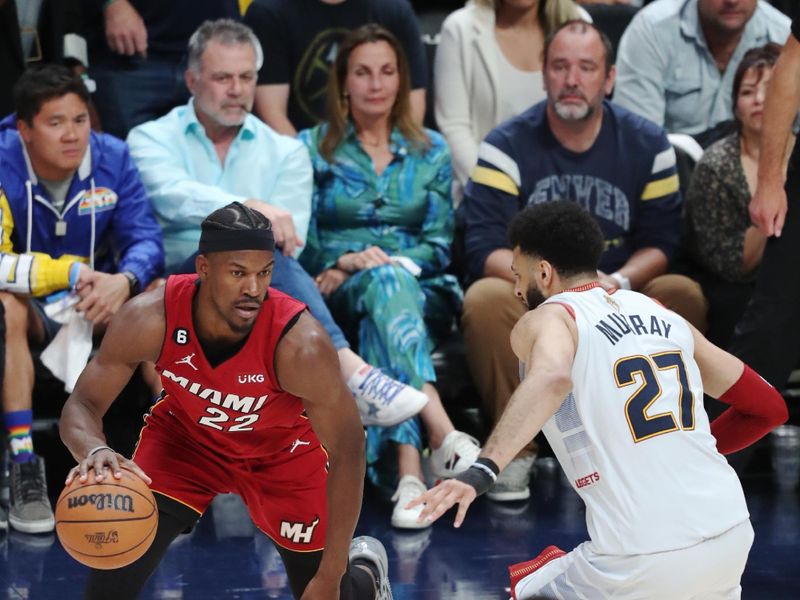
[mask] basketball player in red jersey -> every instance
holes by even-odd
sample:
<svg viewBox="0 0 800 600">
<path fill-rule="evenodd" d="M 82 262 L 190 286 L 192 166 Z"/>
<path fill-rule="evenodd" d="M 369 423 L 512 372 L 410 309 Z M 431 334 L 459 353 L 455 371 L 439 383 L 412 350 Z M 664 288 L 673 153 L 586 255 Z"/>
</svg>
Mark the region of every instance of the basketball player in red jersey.
<svg viewBox="0 0 800 600">
<path fill-rule="evenodd" d="M 385 550 L 377 539 L 364 537 L 351 541 L 360 509 L 364 472 L 364 436 L 354 400 L 340 377 L 336 352 L 327 334 L 300 302 L 270 288 L 274 241 L 268 218 L 235 202 L 209 215 L 202 225 L 196 275 L 171 276 L 164 288 L 142 295 L 125 304 L 110 325 L 97 356 L 86 367 L 63 410 L 60 424 L 61 438 L 79 463 L 66 480 L 121 476 L 121 467 L 134 471 L 150 485 L 159 506 L 159 526 L 153 545 L 141 559 L 122 569 L 90 572 L 86 598 L 135 598 L 163 556 L 172 539 L 195 523 L 218 493 L 235 492 L 243 498 L 256 525 L 273 540 L 283 559 L 294 596 L 304 600 L 391 599 Z M 102 417 L 141 361 L 155 361 L 164 387 L 161 399 L 149 410 L 132 461 L 109 449 L 102 431 Z"/>
</svg>

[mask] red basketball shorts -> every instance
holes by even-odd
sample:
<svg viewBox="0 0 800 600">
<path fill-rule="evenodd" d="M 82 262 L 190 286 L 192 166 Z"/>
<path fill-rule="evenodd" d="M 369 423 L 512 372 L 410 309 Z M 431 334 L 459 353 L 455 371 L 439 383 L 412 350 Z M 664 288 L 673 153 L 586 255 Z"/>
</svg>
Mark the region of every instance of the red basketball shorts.
<svg viewBox="0 0 800 600">
<path fill-rule="evenodd" d="M 235 493 L 241 496 L 255 525 L 279 545 L 292 551 L 309 552 L 324 549 L 327 524 L 327 455 L 317 439 L 309 430 L 299 432 L 279 455 L 263 459 L 245 459 L 218 454 L 195 441 L 183 425 L 163 407 L 155 406 L 142 430 L 133 459 L 152 480 L 152 491 L 176 500 L 202 515 L 217 494 Z"/>
</svg>

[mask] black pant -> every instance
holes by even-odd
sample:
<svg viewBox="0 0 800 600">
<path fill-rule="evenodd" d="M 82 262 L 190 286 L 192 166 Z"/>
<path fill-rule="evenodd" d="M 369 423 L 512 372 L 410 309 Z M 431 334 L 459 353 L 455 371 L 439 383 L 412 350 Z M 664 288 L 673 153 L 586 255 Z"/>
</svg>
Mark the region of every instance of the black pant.
<svg viewBox="0 0 800 600">
<path fill-rule="evenodd" d="M 784 388 L 792 371 L 800 360 L 800 204 L 800 173 L 797 168 L 790 168 L 786 188 L 789 207 L 781 238 L 770 237 L 766 246 L 754 292 L 745 312 L 737 326 L 730 344 L 730 351 L 741 359 L 778 389 Z M 796 152 L 792 159 L 793 164 L 800 162 L 800 153 Z"/>
<path fill-rule="evenodd" d="M 102 570 L 92 569 L 88 578 L 85 594 L 86 600 L 136 600 L 151 574 L 155 571 L 171 543 L 178 535 L 194 526 L 198 518 L 196 513 L 178 502 L 156 493 L 155 497 L 159 508 L 159 524 L 154 541 L 146 553 L 138 560 L 123 568 L 111 570 Z M 285 566 L 294 598 L 300 598 L 307 585 L 316 573 L 322 556 L 322 551 L 305 553 L 291 551 L 281 547 L 277 547 Z M 341 582 L 340 595 L 341 600 L 372 600 L 375 596 L 375 587 L 373 577 L 363 569 L 351 565 Z"/>
</svg>

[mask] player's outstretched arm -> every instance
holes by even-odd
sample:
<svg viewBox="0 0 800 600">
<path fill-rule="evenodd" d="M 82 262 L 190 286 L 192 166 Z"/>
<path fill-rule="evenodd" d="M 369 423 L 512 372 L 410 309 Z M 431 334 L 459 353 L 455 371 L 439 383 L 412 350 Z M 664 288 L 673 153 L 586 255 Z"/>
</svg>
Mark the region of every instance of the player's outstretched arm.
<svg viewBox="0 0 800 600">
<path fill-rule="evenodd" d="M 458 476 L 433 488 L 411 503 L 409 507 L 426 503 L 419 520 L 436 520 L 455 504 L 460 505 L 453 526 L 460 526 L 472 501 L 491 487 L 493 480 L 488 471 L 502 470 L 525 445 L 535 436 L 558 409 L 572 388 L 571 371 L 577 345 L 577 328 L 566 310 L 560 305 L 544 305 L 523 316 L 514 328 L 511 335 L 512 348 L 517 356 L 526 366 L 526 376 L 513 394 L 501 418 L 495 427 L 481 453 L 477 463 Z"/>
<path fill-rule="evenodd" d="M 329 516 L 325 550 L 317 573 L 308 586 L 302 598 L 338 598 L 340 582 L 348 566 L 348 550 L 360 512 L 365 468 L 365 437 L 354 399 L 341 377 L 338 357 L 329 336 L 314 318 L 305 311 L 279 344 L 276 353 L 276 372 L 279 383 L 283 389 L 301 398 L 314 430 L 329 455 L 329 470 L 327 488 Z"/>
<path fill-rule="evenodd" d="M 149 478 L 134 463 L 115 453 L 107 447 L 102 425 L 102 417 L 127 383 L 140 362 L 157 360 L 165 330 L 163 302 L 165 291 L 163 287 L 141 295 L 124 304 L 112 320 L 101 344 L 98 354 L 89 362 L 79 378 L 73 391 L 64 406 L 59 424 L 61 439 L 79 464 L 68 474 L 67 483 L 77 476 L 84 482 L 92 468 L 98 481 L 103 480 L 103 466 L 109 466 L 116 479 L 121 477 L 120 465 L 132 470 L 149 483 Z"/>
<path fill-rule="evenodd" d="M 777 390 L 736 357 L 709 342 L 699 331 L 690 326 L 693 332 L 695 347 L 694 356 L 700 370 L 705 393 L 731 406 L 711 423 L 711 432 L 717 440 L 717 448 L 720 453 L 727 454 L 740 450 L 760 439 L 770 431 L 788 419 L 788 411 L 784 400 Z"/>
</svg>

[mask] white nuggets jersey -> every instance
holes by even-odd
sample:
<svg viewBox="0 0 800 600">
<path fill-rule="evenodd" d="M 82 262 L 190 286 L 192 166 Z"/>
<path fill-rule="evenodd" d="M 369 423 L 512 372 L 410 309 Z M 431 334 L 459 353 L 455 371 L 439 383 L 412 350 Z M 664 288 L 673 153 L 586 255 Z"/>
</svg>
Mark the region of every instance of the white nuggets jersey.
<svg viewBox="0 0 800 600">
<path fill-rule="evenodd" d="M 703 388 L 699 369 L 695 361 L 693 335 L 683 318 L 642 294 L 622 290 L 609 295 L 595 283 L 553 296 L 546 302 L 563 304 L 577 323 L 578 343 L 572 372 L 573 390 L 543 430 L 571 484 L 585 502 L 589 534 L 597 554 L 643 554 L 685 548 L 722 533 L 749 518 L 740 479 L 718 451 L 703 404 Z"/>
</svg>

